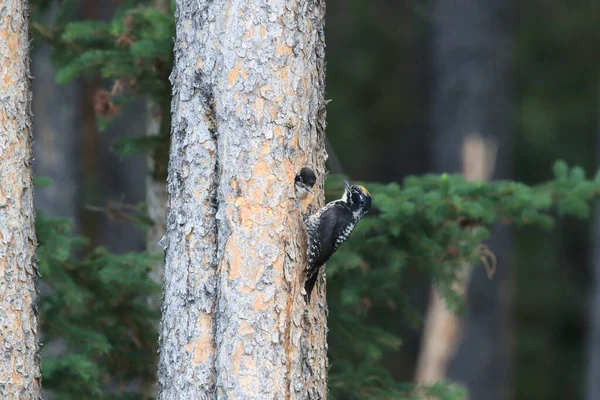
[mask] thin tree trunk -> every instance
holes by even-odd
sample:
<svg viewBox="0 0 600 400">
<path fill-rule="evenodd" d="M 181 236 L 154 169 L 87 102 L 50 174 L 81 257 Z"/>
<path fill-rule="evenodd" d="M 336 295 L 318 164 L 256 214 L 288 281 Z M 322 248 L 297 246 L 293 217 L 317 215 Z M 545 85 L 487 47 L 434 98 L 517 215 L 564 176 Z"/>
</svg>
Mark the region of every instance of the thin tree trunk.
<svg viewBox="0 0 600 400">
<path fill-rule="evenodd" d="M 147 158 L 148 170 L 146 180 L 146 204 L 148 215 L 152 222 L 146 233 L 146 250 L 153 253 L 160 251 L 159 243 L 166 233 L 166 222 L 168 198 L 166 184 L 168 161 L 170 122 L 169 114 L 170 110 L 169 97 L 165 103 L 160 104 L 148 99 L 146 106 L 146 135 L 164 138 L 166 140 L 159 140 L 160 144 Z M 162 285 L 164 278 L 164 260 L 158 260 L 152 266 L 148 276 L 156 283 Z M 152 381 L 143 383 L 145 398 L 156 398 L 158 391 L 156 376 Z M 169 11 L 169 0 L 154 0 L 154 7 L 167 15 Z M 159 294 L 147 298 L 149 308 L 158 310 L 161 302 Z"/>
<path fill-rule="evenodd" d="M 71 218 L 76 230 L 80 227 L 77 210 L 78 202 L 78 169 L 80 164 L 79 154 L 79 129 L 81 122 L 79 108 L 81 93 L 79 82 L 72 82 L 62 85 L 57 84 L 54 79 L 55 71 L 50 62 L 51 46 L 40 40 L 34 40 L 33 45 L 31 68 L 34 79 L 32 83 L 32 107 L 35 118 L 33 122 L 34 139 L 33 144 L 33 153 L 35 157 L 34 175 L 51 177 L 52 185 L 36 191 L 34 202 L 36 210 L 52 215 Z M 67 347 L 62 337 L 49 342 L 44 339 L 44 333 L 40 331 L 40 339 L 44 344 L 44 355 L 48 360 L 61 355 Z M 52 289 L 41 279 L 38 286 L 41 296 L 52 293 Z M 51 6 L 44 18 L 46 22 L 53 20 L 58 8 L 56 4 Z M 42 398 L 52 399 L 53 392 L 47 388 L 42 391 Z"/>
<path fill-rule="evenodd" d="M 152 225 L 148 228 L 146 236 L 146 247 L 148 251 L 155 252 L 159 251 L 158 243 L 166 233 L 166 226 L 167 204 L 168 199 L 166 185 L 166 178 L 167 160 L 160 156 L 163 149 L 158 149 L 159 155 L 154 154 L 148 157 L 148 166 L 149 172 L 146 181 L 146 205 L 149 218 L 153 221 Z M 149 100 L 147 107 L 147 135 L 152 136 L 164 134 L 161 131 L 163 114 L 169 111 Z M 162 284 L 164 275 L 164 262 L 160 261 L 155 264 L 149 274 L 151 279 L 157 283 Z M 158 308 L 160 303 L 159 299 L 150 299 L 150 306 Z M 168 150 L 168 140 L 165 144 Z"/>
<path fill-rule="evenodd" d="M 585 400 L 600 400 L 600 204 L 596 204 L 594 226 L 592 239 L 593 245 L 592 261 L 593 265 L 593 283 L 591 291 L 591 299 L 589 307 L 590 321 L 590 330 L 587 355 L 588 356 L 587 377 L 587 383 Z M 598 116 L 597 139 L 597 164 L 600 165 L 600 70 L 598 73 Z"/>
<path fill-rule="evenodd" d="M 318 175 L 318 206 L 323 202 L 324 160 L 324 3 L 319 1 L 276 1 L 178 0 L 176 14 L 175 66 L 173 72 L 172 139 L 167 186 L 170 198 L 167 222 L 164 298 L 160 340 L 159 381 L 159 399 L 325 399 L 327 394 L 326 311 L 324 283 L 319 284 L 319 292 L 307 310 L 300 292 L 304 267 L 305 241 L 302 218 L 296 207 L 293 195 L 293 178 L 303 165 L 311 166 Z"/>
<path fill-rule="evenodd" d="M 507 4 L 505 0 L 435 0 L 432 4 L 432 57 L 435 86 L 432 114 L 434 140 L 433 153 L 434 169 L 439 172 L 464 173 L 472 180 L 506 176 L 508 165 L 508 145 L 507 36 Z M 502 290 L 508 275 L 508 266 L 502 256 L 509 238 L 506 229 L 497 227 L 488 245 L 498 260 L 498 269 L 493 281 L 489 281 L 484 268 L 475 269 L 471 280 L 471 266 L 466 266 L 458 288 L 468 296 L 468 315 L 463 321 L 446 313 L 438 299 L 434 296 L 431 306 L 431 314 L 427 316 L 426 331 L 416 379 L 421 382 L 430 382 L 448 377 L 466 384 L 470 393 L 470 398 L 495 400 L 504 398 L 508 385 L 508 346 L 504 337 L 507 320 Z M 478 137 L 484 142 L 499 147 L 495 165 L 488 158 L 473 157 L 467 144 L 474 137 Z M 492 167 L 489 171 L 479 169 L 472 159 Z"/>
<path fill-rule="evenodd" d="M 39 354 L 37 300 L 37 269 L 35 257 L 36 243 L 32 176 L 31 129 L 32 119 L 30 107 L 31 96 L 29 78 L 29 48 L 27 2 L 18 0 L 4 0 L 0 14 L 0 211 L 0 310 L 0 343 L 2 355 L 0 359 L 0 399 L 40 399 L 41 381 Z"/>
<path fill-rule="evenodd" d="M 445 379 L 450 361 L 455 354 L 461 337 L 462 329 L 462 319 L 447 309 L 446 305 L 436 289 L 432 286 L 429 305 L 426 315 L 420 356 L 418 360 L 416 372 L 416 382 L 421 383 L 432 383 Z M 484 181 L 489 180 L 495 164 L 496 143 L 492 140 L 486 140 L 478 135 L 472 135 L 464 141 L 463 152 L 463 174 L 467 180 Z M 461 296 L 465 296 L 473 273 L 473 266 L 467 263 L 462 265 L 452 289 Z"/>
<path fill-rule="evenodd" d="M 35 78 L 32 82 L 32 89 L 33 95 L 32 106 L 35 117 L 34 124 L 34 133 L 35 137 L 33 148 L 36 162 L 34 166 L 35 175 L 47 176 L 52 179 L 52 185 L 36 192 L 35 200 L 36 208 L 52 215 L 73 218 L 77 217 L 77 184 L 79 160 L 78 142 L 80 119 L 79 111 L 80 93 L 78 81 L 62 85 L 56 84 L 54 77 L 55 71 L 50 62 L 51 46 L 40 41 L 34 41 L 35 50 L 32 55 L 32 74 Z M 75 221 L 75 227 L 79 222 Z"/>
<path fill-rule="evenodd" d="M 166 140 L 161 140 L 159 145 L 148 157 L 148 171 L 146 182 L 146 203 L 148 214 L 153 223 L 148 229 L 146 237 L 146 246 L 148 251 L 155 252 L 159 251 L 158 243 L 166 233 L 166 226 L 167 204 L 168 199 L 166 187 L 169 142 L 168 137 L 170 128 L 168 114 L 170 110 L 169 104 L 158 104 L 150 99 L 147 103 L 147 123 L 146 127 L 148 136 L 164 136 Z M 149 274 L 151 279 L 158 284 L 162 284 L 164 276 L 164 262 L 160 261 L 155 264 Z M 154 0 L 154 7 L 164 13 L 169 13 L 169 5 L 167 0 Z M 150 307 L 159 307 L 160 298 L 150 298 Z"/>
<path fill-rule="evenodd" d="M 94 100 L 98 90 L 108 83 L 96 78 L 82 78 L 82 99 L 80 109 L 82 127 L 80 151 L 82 162 L 80 170 L 80 219 L 83 236 L 90 240 L 88 250 L 101 245 L 118 254 L 145 249 L 145 238 L 140 229 L 129 221 L 111 217 L 110 213 L 102 213 L 89 209 L 90 205 L 109 209 L 112 202 L 134 204 L 145 200 L 146 159 L 143 155 L 131 155 L 124 158 L 115 153 L 112 149 L 116 140 L 128 137 L 137 137 L 145 134 L 145 105 L 143 101 L 135 101 L 128 104 L 121 112 L 121 117 L 114 120 L 104 133 L 98 131 Z M 81 19 L 109 21 L 115 12 L 115 2 L 91 0 L 81 0 L 80 5 Z"/>
</svg>

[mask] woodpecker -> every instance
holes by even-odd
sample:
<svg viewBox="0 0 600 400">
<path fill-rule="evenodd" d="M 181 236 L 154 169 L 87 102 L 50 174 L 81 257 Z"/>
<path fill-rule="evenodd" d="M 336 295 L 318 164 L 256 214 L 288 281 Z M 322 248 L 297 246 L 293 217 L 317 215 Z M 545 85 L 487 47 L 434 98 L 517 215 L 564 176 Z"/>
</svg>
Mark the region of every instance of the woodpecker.
<svg viewBox="0 0 600 400">
<path fill-rule="evenodd" d="M 304 292 L 306 304 L 310 303 L 310 297 L 317 279 L 320 267 L 326 263 L 338 248 L 350 235 L 357 223 L 369 210 L 371 206 L 371 196 L 368 190 L 362 186 L 353 185 L 344 180 L 345 189 L 342 198 L 331 202 L 309 217 L 306 224 L 307 236 L 307 262 Z"/>
<path fill-rule="evenodd" d="M 298 199 L 303 199 L 309 194 L 307 193 L 312 193 L 312 188 L 316 182 L 316 176 L 314 172 L 309 168 L 303 167 L 300 171 L 295 177 L 294 186 L 296 195 Z"/>
</svg>

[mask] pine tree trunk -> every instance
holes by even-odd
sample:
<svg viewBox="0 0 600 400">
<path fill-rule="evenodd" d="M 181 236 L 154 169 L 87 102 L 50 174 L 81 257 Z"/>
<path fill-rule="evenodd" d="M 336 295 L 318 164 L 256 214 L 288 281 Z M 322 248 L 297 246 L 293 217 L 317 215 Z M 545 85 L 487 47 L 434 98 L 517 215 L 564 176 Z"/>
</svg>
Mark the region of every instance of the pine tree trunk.
<svg viewBox="0 0 600 400">
<path fill-rule="evenodd" d="M 32 55 L 32 74 L 35 78 L 32 82 L 33 97 L 32 102 L 33 114 L 35 114 L 33 151 L 35 156 L 34 175 L 47 176 L 52 179 L 52 185 L 36 192 L 35 201 L 36 209 L 54 216 L 76 218 L 77 202 L 79 155 L 78 149 L 80 120 L 79 109 L 79 104 L 81 100 L 79 82 L 72 82 L 61 85 L 57 84 L 54 79 L 55 71 L 50 62 L 51 46 L 36 39 L 33 44 L 35 50 Z M 56 7 L 52 7 L 48 14 L 56 14 Z M 74 225 L 79 226 L 78 221 L 74 220 Z"/>
<path fill-rule="evenodd" d="M 508 70 L 508 45 L 507 2 L 503 0 L 434 0 L 432 4 L 432 55 L 434 87 L 432 116 L 434 140 L 432 151 L 434 168 L 437 172 L 464 173 L 467 179 L 506 178 L 508 166 L 508 146 L 509 130 L 507 76 Z M 495 400 L 504 398 L 509 385 L 509 354 L 505 328 L 509 326 L 503 292 L 507 283 L 509 266 L 504 257 L 509 239 L 507 230 L 503 227 L 496 227 L 493 237 L 487 244 L 497 257 L 498 267 L 493 280 L 489 280 L 484 267 L 471 271 L 471 266 L 465 266 L 459 288 L 468 298 L 467 316 L 464 320 L 448 313 L 437 297 L 433 296 L 430 311 L 437 314 L 427 316 L 425 339 L 417 374 L 417 381 L 430 382 L 445 378 L 462 382 L 468 387 L 471 399 Z M 497 157 L 473 157 L 472 144 L 481 142 L 483 148 L 497 148 Z"/>
<path fill-rule="evenodd" d="M 169 145 L 170 121 L 169 115 L 170 109 L 169 103 L 159 104 L 151 99 L 146 102 L 146 135 L 160 137 L 159 141 L 160 145 L 147 157 L 148 170 L 146 180 L 146 204 L 148 215 L 152 222 L 146 233 L 146 250 L 153 253 L 160 251 L 159 243 L 166 233 L 166 222 L 168 198 L 166 184 Z M 156 283 L 162 285 L 164 278 L 164 260 L 157 260 L 152 266 L 149 272 L 149 277 Z M 158 391 L 156 376 L 152 381 L 143 383 L 144 391 L 144 398 L 156 398 Z M 168 0 L 154 0 L 153 7 L 166 14 L 170 13 Z M 147 299 L 149 307 L 154 310 L 158 310 L 161 302 L 160 295 L 156 294 Z"/>
<path fill-rule="evenodd" d="M 159 251 L 158 243 L 166 233 L 166 221 L 168 196 L 166 186 L 166 178 L 169 142 L 168 137 L 170 127 L 167 125 L 170 121 L 168 117 L 169 109 L 169 104 L 158 104 L 150 99 L 147 103 L 146 127 L 148 136 L 161 136 L 167 140 L 160 140 L 160 145 L 148 157 L 148 173 L 146 181 L 146 203 L 148 214 L 153 223 L 148 229 L 146 237 L 146 246 L 148 251 L 155 252 Z M 156 262 L 150 272 L 150 278 L 158 284 L 162 284 L 164 276 L 164 262 Z M 165 14 L 169 13 L 169 5 L 167 0 L 154 0 L 154 7 Z M 158 308 L 160 303 L 160 298 L 150 298 L 150 306 Z"/>
<path fill-rule="evenodd" d="M 146 247 L 148 251 L 153 252 L 159 251 L 158 243 L 165 234 L 166 230 L 167 203 L 168 199 L 166 185 L 166 172 L 167 166 L 166 159 L 155 154 L 148 156 L 148 168 L 149 172 L 146 181 L 146 205 L 149 218 L 152 220 L 152 225 L 148 229 L 146 235 Z M 161 135 L 162 118 L 162 114 L 169 111 L 151 101 L 148 101 L 147 108 L 147 135 L 152 136 Z M 156 263 L 149 273 L 152 280 L 157 283 L 162 284 L 164 275 L 164 264 L 162 261 Z M 159 299 L 149 299 L 151 307 L 158 307 L 160 303 Z M 168 151 L 168 142 L 165 145 Z M 159 153 L 165 149 L 159 149 Z"/>
<path fill-rule="evenodd" d="M 80 82 L 72 82 L 60 85 L 55 82 L 55 71 L 50 62 L 52 46 L 39 40 L 34 40 L 31 58 L 31 69 L 34 79 L 31 84 L 33 113 L 35 117 L 33 124 L 34 139 L 33 144 L 33 152 L 35 159 L 34 176 L 49 176 L 52 180 L 52 185 L 36 191 L 34 202 L 36 210 L 55 216 L 72 218 L 76 231 L 80 226 L 78 219 L 78 183 L 80 159 L 79 144 L 79 129 L 81 121 L 79 110 L 81 98 Z M 40 330 L 40 339 L 44 344 L 44 356 L 50 359 L 62 355 L 67 347 L 64 339 L 60 338 L 47 342 Z M 59 5 L 55 4 L 49 8 L 43 22 L 53 21 Z M 52 289 L 41 280 L 39 284 L 39 291 L 42 296 L 52 293 Z M 46 388 L 42 393 L 42 398 L 51 399 L 52 392 Z"/>
<path fill-rule="evenodd" d="M 29 70 L 29 48 L 27 2 L 18 0 L 5 0 L 2 4 L 0 15 L 0 303 L 0 343 L 2 356 L 0 360 L 0 399 L 40 399 L 41 380 L 39 360 L 38 319 L 36 304 L 37 296 L 36 280 L 37 270 L 35 255 L 36 248 L 35 219 L 31 165 L 33 161 L 31 151 L 31 124 Z"/>
<path fill-rule="evenodd" d="M 115 218 L 108 213 L 102 213 L 95 210 L 89 210 L 89 206 L 104 208 L 110 208 L 113 203 L 135 204 L 145 200 L 146 161 L 144 155 L 131 155 L 123 158 L 112 149 L 116 140 L 131 137 L 138 137 L 145 134 L 145 105 L 143 101 L 134 101 L 126 105 L 121 111 L 121 116 L 112 121 L 109 127 L 103 133 L 98 130 L 94 99 L 98 90 L 103 87 L 102 79 L 90 77 L 81 79 L 82 90 L 80 106 L 81 124 L 81 135 L 80 152 L 81 156 L 79 206 L 82 235 L 90 240 L 87 250 L 102 246 L 117 254 L 133 251 L 140 251 L 145 248 L 145 237 L 136 225 L 122 218 Z M 95 20 L 108 21 L 113 17 L 117 4 L 111 1 L 81 0 L 78 5 L 82 20 Z"/>
<path fill-rule="evenodd" d="M 318 175 L 316 207 L 323 203 L 325 102 L 324 97 L 324 3 L 320 1 L 286 1 L 178 0 L 176 14 L 175 64 L 171 79 L 173 86 L 171 150 L 167 186 L 170 197 L 167 222 L 164 300 L 162 311 L 159 370 L 159 399 L 323 399 L 327 398 L 326 309 L 324 285 L 319 283 L 308 311 L 300 294 L 306 244 L 301 215 L 294 204 L 293 185 L 294 174 L 304 165 L 311 166 Z"/>
<path fill-rule="evenodd" d="M 585 396 L 585 400 L 600 400 L 600 203 L 598 203 L 595 210 L 594 227 L 592 235 L 592 247 L 593 277 L 589 308 L 589 319 L 590 323 L 587 356 L 587 377 Z M 598 72 L 598 100 L 597 113 L 598 117 L 597 136 L 597 164 L 600 164 L 600 69 Z"/>
</svg>

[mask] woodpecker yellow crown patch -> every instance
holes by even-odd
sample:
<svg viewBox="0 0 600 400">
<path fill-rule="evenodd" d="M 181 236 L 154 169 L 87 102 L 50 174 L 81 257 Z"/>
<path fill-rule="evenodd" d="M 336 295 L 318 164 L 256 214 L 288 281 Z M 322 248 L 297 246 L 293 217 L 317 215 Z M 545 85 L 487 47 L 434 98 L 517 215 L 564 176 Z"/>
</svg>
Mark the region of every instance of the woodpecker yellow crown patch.
<svg viewBox="0 0 600 400">
<path fill-rule="evenodd" d="M 363 186 L 359 185 L 358 187 L 366 194 L 369 196 L 371 196 L 370 192 Z"/>
</svg>

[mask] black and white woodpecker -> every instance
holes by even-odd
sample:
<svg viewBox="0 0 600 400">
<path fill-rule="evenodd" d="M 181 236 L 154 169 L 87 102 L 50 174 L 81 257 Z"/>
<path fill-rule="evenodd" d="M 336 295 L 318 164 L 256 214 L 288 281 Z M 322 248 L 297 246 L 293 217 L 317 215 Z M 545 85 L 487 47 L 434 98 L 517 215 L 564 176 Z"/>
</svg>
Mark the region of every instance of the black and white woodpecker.
<svg viewBox="0 0 600 400">
<path fill-rule="evenodd" d="M 371 195 L 367 189 L 359 185 L 352 185 L 344 180 L 345 188 L 342 198 L 329 203 L 314 214 L 308 217 L 306 226 L 307 234 L 307 264 L 304 289 L 303 293 L 308 304 L 317 279 L 320 267 L 325 264 L 343 242 L 349 237 L 357 223 L 369 210 L 371 206 Z"/>
<path fill-rule="evenodd" d="M 305 199 L 308 193 L 312 193 L 312 189 L 316 182 L 316 176 L 314 172 L 309 168 L 303 167 L 300 171 L 295 177 L 294 186 L 296 195 L 298 199 Z"/>
</svg>

